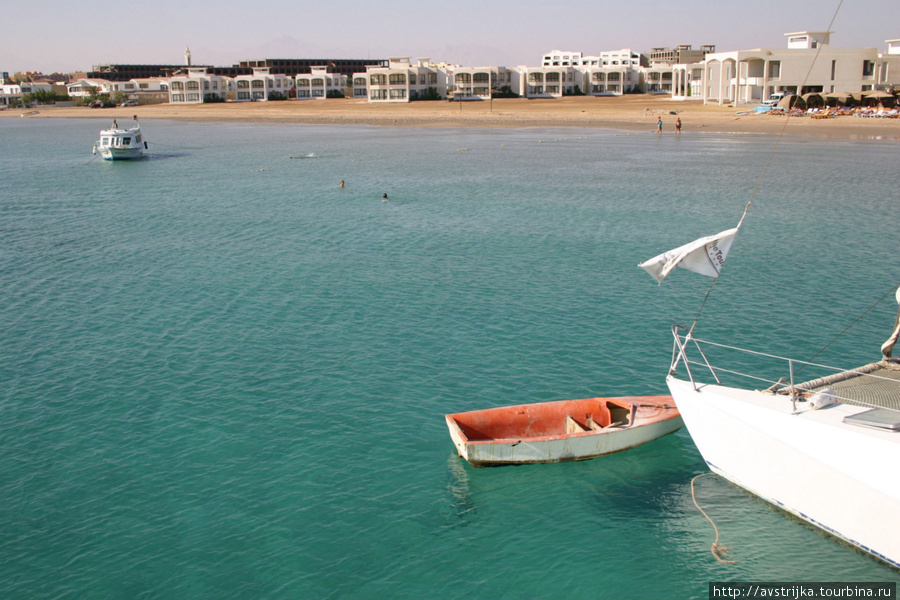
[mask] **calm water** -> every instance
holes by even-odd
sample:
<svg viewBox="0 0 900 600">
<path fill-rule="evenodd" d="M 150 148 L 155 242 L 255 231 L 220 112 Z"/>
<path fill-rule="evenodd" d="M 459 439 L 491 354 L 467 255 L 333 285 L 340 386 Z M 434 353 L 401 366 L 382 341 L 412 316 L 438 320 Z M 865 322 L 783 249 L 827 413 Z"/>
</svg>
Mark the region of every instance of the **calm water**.
<svg viewBox="0 0 900 600">
<path fill-rule="evenodd" d="M 707 469 L 685 431 L 632 451 L 584 463 L 475 470 L 455 456 L 443 420 L 444 413 L 518 403 L 604 395 L 664 393 L 672 322 L 690 323 L 711 280 L 681 270 L 661 287 L 635 265 L 661 251 L 736 225 L 773 147 L 772 137 L 684 134 L 682 138 L 595 130 L 468 130 L 145 122 L 150 156 L 132 164 L 91 160 L 100 121 L 0 119 L 0 583 L 3 598 L 706 598 L 709 580 L 898 581 L 898 573 L 784 517 L 713 476 L 698 481 L 698 499 L 715 520 L 737 565 L 718 564 L 708 551 L 715 533 L 691 501 L 690 480 Z M 779 354 L 810 357 L 897 283 L 897 142 L 786 140 L 780 146 L 701 321 L 700 334 Z M 877 358 L 897 308 L 892 301 L 880 304 L 816 361 L 848 366 Z"/>
</svg>

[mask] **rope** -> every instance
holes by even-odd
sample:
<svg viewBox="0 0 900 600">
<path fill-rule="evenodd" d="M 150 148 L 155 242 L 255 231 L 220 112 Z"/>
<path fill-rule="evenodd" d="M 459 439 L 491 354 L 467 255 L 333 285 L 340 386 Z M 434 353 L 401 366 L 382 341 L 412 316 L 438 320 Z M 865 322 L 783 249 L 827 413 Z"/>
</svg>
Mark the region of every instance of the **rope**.
<svg viewBox="0 0 900 600">
<path fill-rule="evenodd" d="M 157 146 L 165 148 L 170 148 L 186 150 L 200 150 L 204 148 L 200 147 L 190 147 L 171 145 L 163 144 L 155 142 L 149 142 L 148 140 L 147 145 Z"/>
<path fill-rule="evenodd" d="M 889 295 L 893 293 L 900 285 L 893 285 L 890 290 L 877 300 L 842 331 L 835 336 L 830 342 L 823 347 L 794 373 L 797 374 L 809 363 L 810 363 L 843 335 L 859 321 L 869 313 Z"/>
<path fill-rule="evenodd" d="M 726 560 L 730 547 L 719 545 L 719 532 L 712 518 L 702 509 L 697 501 L 695 493 L 695 481 L 700 478 L 709 475 L 713 473 L 705 473 L 694 477 L 691 481 L 691 492 L 693 501 L 696 507 L 713 526 L 716 535 L 715 540 L 712 544 L 711 549 L 711 553 L 717 561 L 726 564 L 735 564 L 739 561 L 731 560 Z"/>
</svg>

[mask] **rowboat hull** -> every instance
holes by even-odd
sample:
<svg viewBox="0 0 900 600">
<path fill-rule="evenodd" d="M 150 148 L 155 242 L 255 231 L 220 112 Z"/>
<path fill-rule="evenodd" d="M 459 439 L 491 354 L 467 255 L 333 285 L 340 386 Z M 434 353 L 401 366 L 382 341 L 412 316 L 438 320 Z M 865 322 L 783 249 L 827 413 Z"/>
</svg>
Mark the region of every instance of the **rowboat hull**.
<svg viewBox="0 0 900 600">
<path fill-rule="evenodd" d="M 550 402 L 504 407 L 446 415 L 445 419 L 453 442 L 460 457 L 477 467 L 547 463 L 586 460 L 636 447 L 678 430 L 684 424 L 670 396 L 638 396 L 640 397 L 596 398 Z"/>
</svg>

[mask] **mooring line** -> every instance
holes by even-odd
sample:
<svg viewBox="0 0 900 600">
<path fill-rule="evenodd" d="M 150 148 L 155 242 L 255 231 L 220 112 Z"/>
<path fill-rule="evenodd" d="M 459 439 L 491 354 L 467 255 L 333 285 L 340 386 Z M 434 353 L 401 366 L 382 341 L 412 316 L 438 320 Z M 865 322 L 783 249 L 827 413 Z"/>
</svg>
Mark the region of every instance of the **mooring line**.
<svg viewBox="0 0 900 600">
<path fill-rule="evenodd" d="M 695 493 L 695 481 L 700 478 L 709 475 L 713 475 L 713 473 L 705 473 L 695 476 L 691 481 L 691 491 L 693 502 L 697 508 L 712 525 L 715 531 L 715 540 L 712 544 L 711 548 L 711 552 L 717 561 L 727 564 L 735 564 L 739 561 L 733 560 L 726 560 L 730 546 L 719 546 L 719 531 L 713 519 L 702 509 L 697 501 Z"/>
</svg>

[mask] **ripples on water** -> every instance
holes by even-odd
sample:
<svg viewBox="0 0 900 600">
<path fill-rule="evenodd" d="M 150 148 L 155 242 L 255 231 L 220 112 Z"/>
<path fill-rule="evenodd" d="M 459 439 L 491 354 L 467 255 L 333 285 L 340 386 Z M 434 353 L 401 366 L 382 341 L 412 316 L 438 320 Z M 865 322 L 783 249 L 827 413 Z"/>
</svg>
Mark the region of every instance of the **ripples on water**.
<svg viewBox="0 0 900 600">
<path fill-rule="evenodd" d="M 720 566 L 708 553 L 714 532 L 690 501 L 690 479 L 705 468 L 685 431 L 632 451 L 586 463 L 476 470 L 454 457 L 443 414 L 505 404 L 602 395 L 662 393 L 670 349 L 669 324 L 691 322 L 710 280 L 682 272 L 659 287 L 635 264 L 664 250 L 735 225 L 773 147 L 768 136 L 619 136 L 599 130 L 479 130 L 145 123 L 150 156 L 129 164 L 90 160 L 97 121 L 0 120 L 0 279 L 3 291 L 0 395 L 0 573 L 5 597 L 239 598 L 294 597 L 702 598 L 716 580 L 896 581 L 896 573 L 788 519 L 712 476 L 698 482 L 699 494 L 739 564 Z M 704 337 L 724 336 L 765 351 L 806 357 L 825 344 L 900 279 L 891 249 L 896 237 L 893 143 L 782 142 L 700 325 Z M 831 363 L 869 361 L 887 334 L 895 307 L 886 303 L 853 328 L 857 338 L 834 345 Z"/>
</svg>

